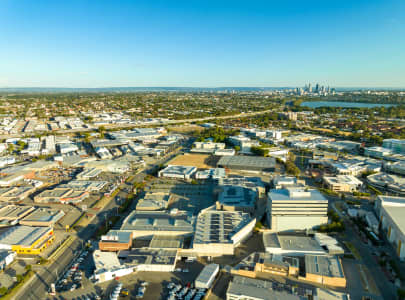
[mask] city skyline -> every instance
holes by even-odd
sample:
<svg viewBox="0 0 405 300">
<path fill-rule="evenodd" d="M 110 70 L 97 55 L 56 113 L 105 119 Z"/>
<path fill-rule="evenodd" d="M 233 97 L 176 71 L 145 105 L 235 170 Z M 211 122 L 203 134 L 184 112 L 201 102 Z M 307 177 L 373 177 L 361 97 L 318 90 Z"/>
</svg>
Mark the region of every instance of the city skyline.
<svg viewBox="0 0 405 300">
<path fill-rule="evenodd" d="M 309 2 L 292 1 L 288 3 L 260 2 L 251 3 L 239 2 L 184 2 L 168 3 L 164 2 L 122 1 L 115 3 L 100 1 L 95 4 L 89 2 L 75 1 L 64 3 L 21 1 L 2 1 L 0 14 L 1 38 L 8 44 L 0 49 L 3 59 L 0 72 L 0 87 L 58 87 L 81 88 L 126 87 L 302 87 L 309 81 L 320 82 L 326 86 L 356 88 L 405 88 L 405 82 L 405 41 L 398 38 L 405 33 L 404 3 L 400 1 L 358 1 L 347 3 L 313 1 Z"/>
</svg>

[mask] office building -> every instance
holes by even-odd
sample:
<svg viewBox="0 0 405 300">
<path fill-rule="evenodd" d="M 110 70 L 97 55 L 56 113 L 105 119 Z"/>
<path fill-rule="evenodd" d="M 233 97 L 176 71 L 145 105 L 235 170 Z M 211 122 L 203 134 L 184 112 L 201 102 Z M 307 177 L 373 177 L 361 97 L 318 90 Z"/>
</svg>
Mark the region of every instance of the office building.
<svg viewBox="0 0 405 300">
<path fill-rule="evenodd" d="M 328 221 L 327 210 L 328 212 L 328 202 L 318 190 L 299 187 L 290 187 L 285 189 L 274 189 L 269 191 L 268 196 L 268 203 L 267 216 L 269 224 L 273 231 L 283 231 L 296 230 L 311 229 L 322 224 L 326 224 Z"/>
</svg>

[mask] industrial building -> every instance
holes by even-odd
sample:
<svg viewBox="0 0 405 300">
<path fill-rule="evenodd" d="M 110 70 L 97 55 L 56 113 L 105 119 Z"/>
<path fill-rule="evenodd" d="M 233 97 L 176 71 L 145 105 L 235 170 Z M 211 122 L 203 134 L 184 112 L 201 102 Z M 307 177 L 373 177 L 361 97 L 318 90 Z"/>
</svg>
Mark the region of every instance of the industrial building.
<svg viewBox="0 0 405 300">
<path fill-rule="evenodd" d="M 193 222 L 193 218 L 186 213 L 182 211 L 170 210 L 172 211 L 133 211 L 124 221 L 121 230 L 128 231 L 133 233 L 133 238 L 151 239 L 155 235 L 178 236 L 190 236 L 194 231 Z"/>
<path fill-rule="evenodd" d="M 222 168 L 233 170 L 247 171 L 260 172 L 273 172 L 275 169 L 276 162 L 274 158 L 269 157 L 249 156 L 223 156 L 217 163 L 217 167 Z"/>
<path fill-rule="evenodd" d="M 39 207 L 19 221 L 19 224 L 23 225 L 32 226 L 44 226 L 48 227 L 52 226 L 62 218 L 65 214 L 62 210 L 47 208 Z"/>
<path fill-rule="evenodd" d="M 22 200 L 26 198 L 30 195 L 35 192 L 36 188 L 33 186 L 11 186 L 13 187 L 1 188 L 0 189 L 0 201 L 11 202 L 21 201 Z"/>
<path fill-rule="evenodd" d="M 162 170 L 161 169 L 158 173 L 158 177 L 173 178 L 186 180 L 190 180 L 194 173 L 197 172 L 197 168 L 192 166 L 184 166 L 172 165 L 168 165 L 167 167 Z"/>
<path fill-rule="evenodd" d="M 14 251 L 19 254 L 38 254 L 42 251 L 49 245 L 54 241 L 53 227 L 35 227 L 19 225 L 12 227 L 0 234 L 0 249 L 10 250 Z"/>
<path fill-rule="evenodd" d="M 236 247 L 250 236 L 256 223 L 256 219 L 250 217 L 249 213 L 225 211 L 218 211 L 208 207 L 208 209 L 201 211 L 198 216 L 196 226 L 193 243 L 193 251 L 199 256 L 212 256 L 233 255 Z"/>
<path fill-rule="evenodd" d="M 15 223 L 19 220 L 30 214 L 31 212 L 35 210 L 35 208 L 30 206 L 28 206 L 6 205 L 8 206 L 0 207 L 0 224 L 9 225 Z"/>
<path fill-rule="evenodd" d="M 268 196 L 267 218 L 270 226 L 273 231 L 284 231 L 310 229 L 314 227 L 328 222 L 328 218 L 327 214 L 328 208 L 328 202 L 318 190 L 299 187 L 290 187 L 285 189 L 273 189 L 269 191 Z"/>
<path fill-rule="evenodd" d="M 405 259 L 405 197 L 381 196 L 380 194 L 375 202 L 375 209 L 380 221 L 381 227 L 384 234 L 386 234 L 387 238 L 396 250 L 397 255 L 401 259 Z"/>
<path fill-rule="evenodd" d="M 324 176 L 323 179 L 324 183 L 327 188 L 336 192 L 353 192 L 358 190 L 362 185 L 363 184 L 361 180 L 360 180 L 354 176 L 350 175 L 337 175 L 336 177 Z"/>
<path fill-rule="evenodd" d="M 219 265 L 217 264 L 207 264 L 203 269 L 195 280 L 194 284 L 196 289 L 197 288 L 204 289 L 210 289 L 212 285 L 215 280 L 215 279 L 219 272 Z"/>
<path fill-rule="evenodd" d="M 41 203 L 50 203 L 54 202 L 69 203 L 74 203 L 72 204 L 78 203 L 89 197 L 89 192 L 85 191 L 81 191 L 70 188 L 58 188 L 60 187 L 50 190 L 46 190 L 42 192 L 38 195 L 34 197 L 34 202 Z"/>
</svg>

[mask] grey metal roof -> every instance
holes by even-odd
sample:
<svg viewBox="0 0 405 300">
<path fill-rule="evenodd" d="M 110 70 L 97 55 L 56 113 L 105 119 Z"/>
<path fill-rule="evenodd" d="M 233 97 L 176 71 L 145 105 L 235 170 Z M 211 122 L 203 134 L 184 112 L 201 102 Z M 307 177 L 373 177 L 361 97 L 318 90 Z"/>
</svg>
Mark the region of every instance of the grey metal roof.
<svg viewBox="0 0 405 300">
<path fill-rule="evenodd" d="M 341 264 L 337 256 L 327 256 L 309 255 L 305 255 L 305 267 L 306 273 L 314 274 L 322 276 L 335 277 L 343 278 L 344 276 Z"/>
<path fill-rule="evenodd" d="M 251 167 L 263 169 L 272 168 L 274 168 L 276 163 L 274 158 L 270 157 L 248 156 L 222 156 L 218 162 L 217 165 L 219 166 L 239 168 L 243 169 L 245 167 Z"/>
</svg>

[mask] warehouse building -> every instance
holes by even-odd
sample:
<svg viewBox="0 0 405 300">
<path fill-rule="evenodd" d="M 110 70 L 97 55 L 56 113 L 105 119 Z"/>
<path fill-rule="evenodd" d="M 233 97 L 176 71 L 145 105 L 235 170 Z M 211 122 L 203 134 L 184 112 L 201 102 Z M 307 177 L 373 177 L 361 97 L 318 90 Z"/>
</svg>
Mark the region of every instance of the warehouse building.
<svg viewBox="0 0 405 300">
<path fill-rule="evenodd" d="M 183 166 L 173 165 L 169 165 L 164 169 L 159 171 L 158 173 L 158 177 L 175 178 L 177 179 L 190 180 L 194 173 L 197 172 L 197 168 L 193 166 Z"/>
<path fill-rule="evenodd" d="M 30 206 L 28 206 L 6 205 L 8 206 L 0 207 L 0 224 L 8 225 L 10 224 L 17 223 L 17 221 L 23 218 L 28 215 L 33 211 L 35 210 L 35 208 Z"/>
<path fill-rule="evenodd" d="M 133 211 L 124 221 L 121 230 L 128 231 L 133 233 L 133 238 L 150 239 L 155 235 L 176 236 L 189 236 L 193 234 L 194 230 L 193 226 L 194 220 L 186 212 L 173 210 L 171 211 Z"/>
<path fill-rule="evenodd" d="M 217 167 L 222 168 L 233 170 L 247 171 L 260 172 L 273 172 L 275 169 L 276 162 L 274 158 L 269 157 L 249 156 L 224 156 L 220 158 L 217 164 Z"/>
<path fill-rule="evenodd" d="M 11 202 L 21 201 L 22 200 L 26 198 L 30 195 L 35 192 L 36 188 L 32 186 L 11 186 L 13 187 L 4 188 L 0 188 L 0 201 Z"/>
<path fill-rule="evenodd" d="M 193 251 L 199 256 L 211 256 L 234 255 L 235 248 L 237 247 L 250 236 L 256 223 L 256 219 L 250 217 L 248 213 L 241 212 L 219 211 L 209 208 L 199 213 L 197 220 L 193 243 Z"/>
<path fill-rule="evenodd" d="M 52 243 L 54 239 L 53 228 L 51 227 L 35 227 L 19 225 L 10 228 L 4 232 L 0 236 L 0 249 L 10 250 L 14 251 L 19 254 L 38 254 L 43 251 L 46 247 Z"/>
<path fill-rule="evenodd" d="M 207 264 L 203 269 L 195 280 L 194 284 L 196 289 L 197 288 L 202 289 L 210 289 L 215 279 L 219 272 L 219 265 L 217 264 Z"/>
<path fill-rule="evenodd" d="M 77 191 L 71 188 L 58 188 L 60 187 L 50 190 L 46 190 L 42 192 L 38 195 L 34 197 L 34 202 L 41 203 L 49 203 L 58 202 L 67 204 L 70 203 L 75 204 L 80 202 L 89 197 L 89 192 L 83 191 Z"/>
<path fill-rule="evenodd" d="M 384 234 L 386 234 L 387 238 L 396 250 L 397 255 L 401 259 L 405 259 L 405 197 L 381 196 L 380 194 L 375 202 L 375 209 L 380 221 L 381 227 Z"/>
<path fill-rule="evenodd" d="M 285 189 L 274 189 L 269 191 L 268 196 L 267 218 L 270 226 L 273 231 L 285 231 L 311 229 L 322 224 L 326 224 L 328 221 L 327 210 L 328 212 L 328 202 L 318 190 L 299 187 L 290 187 Z"/>
<path fill-rule="evenodd" d="M 346 280 L 341 262 L 339 258 L 335 256 L 327 256 L 309 255 L 305 255 L 305 278 L 299 278 L 310 282 L 317 283 L 334 287 L 346 288 Z"/>
<path fill-rule="evenodd" d="M 52 226 L 62 218 L 66 214 L 61 210 L 48 208 L 44 208 L 40 207 L 42 208 L 37 208 L 27 216 L 25 217 L 21 220 L 18 222 L 22 225 L 31 226 L 44 226 L 48 227 Z"/>
</svg>

